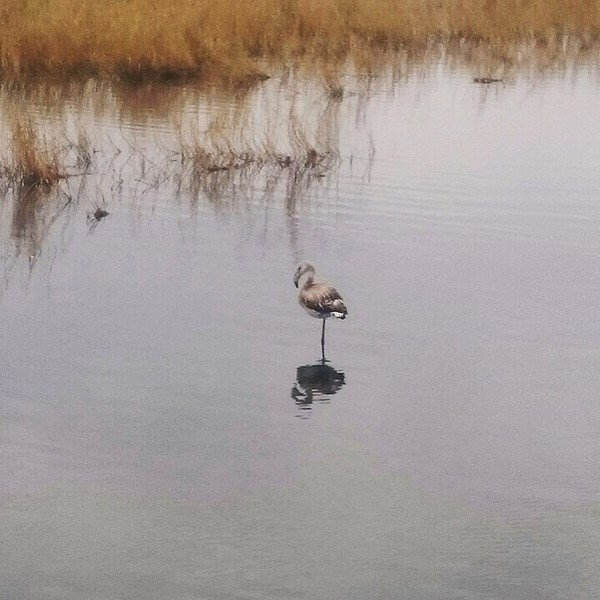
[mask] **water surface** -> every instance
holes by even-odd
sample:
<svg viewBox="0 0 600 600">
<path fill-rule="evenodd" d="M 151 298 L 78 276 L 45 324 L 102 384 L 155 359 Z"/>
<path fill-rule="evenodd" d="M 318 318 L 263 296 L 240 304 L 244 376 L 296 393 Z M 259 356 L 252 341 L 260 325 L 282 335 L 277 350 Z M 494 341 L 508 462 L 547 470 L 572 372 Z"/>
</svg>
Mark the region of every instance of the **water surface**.
<svg viewBox="0 0 600 600">
<path fill-rule="evenodd" d="M 131 101 L 109 94 L 94 109 L 75 101 L 59 112 L 47 107 L 47 128 L 84 123 L 97 153 L 90 173 L 20 203 L 18 189 L 7 189 L 1 212 L 3 285 L 0 360 L 1 597 L 13 599 L 245 599 L 595 599 L 600 588 L 600 409 L 598 295 L 600 288 L 600 157 L 597 77 L 583 68 L 573 73 L 519 78 L 491 86 L 475 85 L 467 72 L 441 65 L 425 73 L 371 82 L 369 90 L 347 81 L 343 98 L 334 101 L 311 83 L 294 90 L 275 82 L 250 96 L 247 122 L 227 138 L 241 144 L 271 131 L 291 156 L 295 147 L 289 126 L 291 102 L 310 142 L 332 157 L 322 169 L 241 169 L 196 177 L 169 154 L 179 120 L 204 123 L 241 114 L 226 98 L 214 99 L 189 90 L 163 104 Z M 328 324 L 325 368 L 319 365 L 320 324 L 299 309 L 291 277 L 299 259 L 308 260 L 344 294 L 350 318 Z M 111 214 L 97 222 L 89 215 L 100 205 Z M 28 99 L 42 115 L 45 104 L 35 97 Z"/>
</svg>

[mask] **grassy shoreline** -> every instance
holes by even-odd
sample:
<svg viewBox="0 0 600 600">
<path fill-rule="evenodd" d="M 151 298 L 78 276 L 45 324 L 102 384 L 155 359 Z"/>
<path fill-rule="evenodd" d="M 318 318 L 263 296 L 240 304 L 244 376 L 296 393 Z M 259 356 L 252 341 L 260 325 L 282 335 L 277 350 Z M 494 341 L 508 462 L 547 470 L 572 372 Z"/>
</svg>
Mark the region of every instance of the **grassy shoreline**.
<svg viewBox="0 0 600 600">
<path fill-rule="evenodd" d="M 512 61 L 516 45 L 526 43 L 536 48 L 559 47 L 568 39 L 584 50 L 600 44 L 600 0 L 219 0 L 105 0 L 4 0 L 0 5 L 0 76 L 11 79 L 34 74 L 56 77 L 85 76 L 116 78 L 127 80 L 195 78 L 236 82 L 250 81 L 260 78 L 260 65 L 266 60 L 282 64 L 295 61 L 339 65 L 349 60 L 355 64 L 368 63 L 368 54 L 375 51 L 416 50 L 434 42 L 486 45 L 499 60 Z"/>
</svg>

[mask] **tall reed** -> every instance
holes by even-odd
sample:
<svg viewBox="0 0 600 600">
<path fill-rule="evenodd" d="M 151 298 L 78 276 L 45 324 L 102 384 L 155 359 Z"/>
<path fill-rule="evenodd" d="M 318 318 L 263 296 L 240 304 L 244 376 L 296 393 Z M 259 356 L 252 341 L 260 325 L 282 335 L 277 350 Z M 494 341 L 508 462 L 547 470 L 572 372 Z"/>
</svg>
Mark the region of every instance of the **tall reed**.
<svg viewBox="0 0 600 600">
<path fill-rule="evenodd" d="M 218 0 L 47 0 L 3 0 L 0 4 L 0 72 L 7 76 L 37 73 L 56 75 L 88 74 L 131 79 L 197 77 L 242 81 L 256 76 L 264 59 L 284 62 L 303 58 L 329 61 L 360 60 L 362 53 L 378 49 L 415 48 L 436 41 L 457 41 L 489 44 L 502 54 L 510 44 L 529 42 L 540 46 L 563 42 L 566 36 L 577 39 L 580 46 L 595 44 L 600 37 L 600 0 Z"/>
</svg>

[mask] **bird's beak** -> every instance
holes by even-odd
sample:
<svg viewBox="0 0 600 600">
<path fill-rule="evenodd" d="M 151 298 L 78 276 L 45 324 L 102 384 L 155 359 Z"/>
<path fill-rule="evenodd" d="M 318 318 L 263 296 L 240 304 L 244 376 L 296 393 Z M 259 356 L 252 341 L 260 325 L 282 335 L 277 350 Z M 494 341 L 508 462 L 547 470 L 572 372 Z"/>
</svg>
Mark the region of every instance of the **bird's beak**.
<svg viewBox="0 0 600 600">
<path fill-rule="evenodd" d="M 298 281 L 296 280 L 294 280 L 294 284 L 297 289 L 298 287 Z"/>
</svg>

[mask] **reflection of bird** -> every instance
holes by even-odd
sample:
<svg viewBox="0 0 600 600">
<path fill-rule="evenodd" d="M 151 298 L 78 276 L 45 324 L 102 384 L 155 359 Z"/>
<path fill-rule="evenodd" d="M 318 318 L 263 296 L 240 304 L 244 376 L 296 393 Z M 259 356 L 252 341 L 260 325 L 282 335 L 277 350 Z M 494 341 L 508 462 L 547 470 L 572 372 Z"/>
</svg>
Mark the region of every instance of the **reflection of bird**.
<svg viewBox="0 0 600 600">
<path fill-rule="evenodd" d="M 291 396 L 299 407 L 309 408 L 314 400 L 324 400 L 338 392 L 341 387 L 345 385 L 345 374 L 328 365 L 319 363 L 320 364 L 304 365 L 297 368 L 296 382 L 293 387 L 291 392 Z"/>
<path fill-rule="evenodd" d="M 322 359 L 325 362 L 325 354 L 324 350 L 325 338 L 325 329 L 326 319 L 332 316 L 341 319 L 345 319 L 348 311 L 340 295 L 337 290 L 327 283 L 315 282 L 314 278 L 315 274 L 315 270 L 313 266 L 303 261 L 298 267 L 294 276 L 294 285 L 298 287 L 300 279 L 305 276 L 305 280 L 301 287 L 299 295 L 299 302 L 309 315 L 323 320 L 321 341 Z"/>
</svg>

